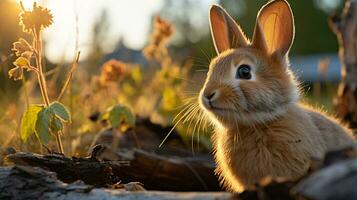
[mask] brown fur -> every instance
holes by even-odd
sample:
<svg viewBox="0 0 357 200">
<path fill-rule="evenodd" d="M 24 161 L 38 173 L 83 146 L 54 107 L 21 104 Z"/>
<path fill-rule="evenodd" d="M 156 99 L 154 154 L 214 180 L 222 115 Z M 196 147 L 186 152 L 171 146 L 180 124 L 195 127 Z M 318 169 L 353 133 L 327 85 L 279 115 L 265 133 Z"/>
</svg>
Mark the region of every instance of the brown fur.
<svg viewBox="0 0 357 200">
<path fill-rule="evenodd" d="M 225 185 L 232 191 L 243 191 L 243 189 L 252 189 L 254 184 L 266 176 L 279 177 L 285 177 L 291 179 L 295 179 L 301 177 L 309 167 L 311 158 L 321 158 L 327 150 L 339 149 L 348 145 L 353 145 L 353 142 L 347 130 L 337 123 L 325 116 L 320 112 L 313 110 L 308 110 L 299 104 L 289 106 L 287 113 L 275 120 L 267 123 L 253 126 L 249 126 L 239 125 L 238 129 L 225 129 L 217 130 L 212 137 L 215 149 L 215 157 L 218 164 L 217 172 L 221 177 Z"/>
<path fill-rule="evenodd" d="M 240 192 L 246 189 L 254 188 L 254 184 L 266 176 L 279 177 L 294 179 L 301 177 L 308 168 L 312 157 L 321 158 L 327 151 L 355 145 L 350 131 L 333 118 L 320 111 L 298 103 L 298 90 L 297 83 L 289 69 L 287 59 L 287 54 L 293 39 L 293 24 L 284 24 L 284 30 L 278 30 L 278 34 L 284 34 L 283 40 L 264 39 L 267 33 L 264 26 L 260 27 L 260 20 L 279 7 L 278 16 L 281 11 L 284 17 L 292 15 L 287 2 L 282 0 L 278 0 L 269 4 L 262 9 L 263 17 L 259 15 L 252 43 L 240 45 L 234 42 L 234 49 L 215 48 L 220 55 L 212 61 L 210 67 L 205 84 L 200 93 L 199 103 L 208 117 L 215 125 L 215 132 L 212 137 L 217 165 L 217 172 L 221 178 L 223 184 L 230 190 Z M 242 62 L 251 66 L 254 77 L 250 80 L 238 79 L 234 77 L 234 73 Z M 211 19 L 211 21 L 224 19 L 218 25 L 227 24 L 226 29 L 235 24 L 231 21 L 228 23 L 224 20 L 232 20 L 226 17 L 227 13 L 221 7 L 215 6 L 210 11 L 214 10 L 214 18 L 218 15 L 218 19 Z M 218 38 L 213 35 L 214 42 L 226 41 L 233 41 L 233 39 L 222 39 L 222 33 Z M 205 97 L 215 92 L 214 98 L 208 101 Z M 245 38 L 239 38 L 238 41 L 249 41 Z M 237 37 L 245 37 L 242 32 Z"/>
</svg>

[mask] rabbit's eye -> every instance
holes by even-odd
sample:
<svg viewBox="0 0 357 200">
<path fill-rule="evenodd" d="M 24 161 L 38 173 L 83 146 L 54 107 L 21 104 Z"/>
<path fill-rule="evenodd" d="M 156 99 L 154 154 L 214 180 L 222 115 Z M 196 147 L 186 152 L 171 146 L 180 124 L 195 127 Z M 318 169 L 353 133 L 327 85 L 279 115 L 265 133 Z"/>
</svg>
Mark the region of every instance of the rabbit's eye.
<svg viewBox="0 0 357 200">
<path fill-rule="evenodd" d="M 252 75 L 251 74 L 251 69 L 249 65 L 243 64 L 239 66 L 237 70 L 235 78 L 236 77 L 238 79 L 251 79 Z"/>
</svg>

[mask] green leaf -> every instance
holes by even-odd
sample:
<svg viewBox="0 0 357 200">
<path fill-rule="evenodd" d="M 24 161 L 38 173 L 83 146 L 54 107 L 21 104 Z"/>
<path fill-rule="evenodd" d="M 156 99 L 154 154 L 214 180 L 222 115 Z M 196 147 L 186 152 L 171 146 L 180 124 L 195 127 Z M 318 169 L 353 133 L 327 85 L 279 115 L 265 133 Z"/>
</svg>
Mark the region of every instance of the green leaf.
<svg viewBox="0 0 357 200">
<path fill-rule="evenodd" d="M 129 108 L 125 106 L 117 105 L 113 107 L 112 108 L 109 113 L 108 119 L 112 127 L 118 127 L 123 123 L 124 123 L 130 126 L 134 126 L 135 124 L 135 116 Z"/>
<path fill-rule="evenodd" d="M 25 142 L 27 142 L 27 140 L 30 136 L 31 134 L 35 133 L 35 127 L 38 116 L 38 113 L 45 107 L 42 105 L 29 105 L 29 107 L 25 111 L 22 117 L 21 124 L 21 139 Z"/>
<path fill-rule="evenodd" d="M 53 133 L 56 133 L 63 130 L 63 126 L 62 122 L 58 117 L 54 116 L 53 117 L 51 121 L 51 125 L 50 128 Z"/>
<path fill-rule="evenodd" d="M 36 132 L 37 137 L 43 142 L 46 143 L 51 139 L 51 135 L 50 130 L 51 121 L 54 116 L 50 109 L 48 108 L 44 108 L 38 113 L 35 130 Z"/>
<path fill-rule="evenodd" d="M 52 112 L 59 118 L 63 121 L 66 122 L 70 122 L 71 120 L 70 114 L 68 110 L 66 109 L 64 105 L 56 101 L 52 103 L 51 103 L 49 107 L 48 107 L 51 111 Z"/>
</svg>

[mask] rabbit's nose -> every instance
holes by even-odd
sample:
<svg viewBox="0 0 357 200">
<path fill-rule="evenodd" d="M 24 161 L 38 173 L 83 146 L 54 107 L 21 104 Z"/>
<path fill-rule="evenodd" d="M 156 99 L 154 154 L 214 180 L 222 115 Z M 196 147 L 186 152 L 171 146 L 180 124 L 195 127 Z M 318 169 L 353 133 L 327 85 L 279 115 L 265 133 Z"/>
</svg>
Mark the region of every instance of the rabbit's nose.
<svg viewBox="0 0 357 200">
<path fill-rule="evenodd" d="M 205 98 L 210 101 L 210 99 L 211 101 L 216 94 L 216 91 L 215 91 L 207 94 L 205 94 Z"/>
</svg>

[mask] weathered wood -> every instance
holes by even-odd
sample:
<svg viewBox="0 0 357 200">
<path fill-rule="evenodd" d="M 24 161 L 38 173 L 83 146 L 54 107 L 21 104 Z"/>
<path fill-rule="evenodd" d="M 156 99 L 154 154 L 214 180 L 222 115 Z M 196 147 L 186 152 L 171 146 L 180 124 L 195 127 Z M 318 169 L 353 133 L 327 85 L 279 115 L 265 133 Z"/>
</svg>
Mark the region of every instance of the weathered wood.
<svg viewBox="0 0 357 200">
<path fill-rule="evenodd" d="M 355 200 L 357 197 L 357 191 L 356 187 L 357 183 L 357 158 L 338 163 L 323 169 L 315 173 L 310 176 L 305 180 L 298 184 L 294 190 L 298 194 L 308 199 L 321 200 Z"/>
<path fill-rule="evenodd" d="M 116 161 L 99 161 L 95 159 L 89 158 L 69 158 L 64 156 L 60 154 L 54 154 L 42 155 L 30 153 L 20 152 L 14 154 L 8 155 L 7 160 L 8 160 L 18 165 L 36 166 L 41 167 L 50 171 L 56 172 L 59 179 L 64 182 L 69 183 L 79 180 L 81 180 L 88 184 L 100 187 L 108 186 L 120 181 L 117 176 L 112 173 L 112 169 L 124 165 L 128 165 L 128 162 Z"/>
<path fill-rule="evenodd" d="M 177 199 L 198 200 L 223 200 L 234 199 L 234 194 L 219 192 L 198 192 L 194 193 L 174 192 L 143 191 L 131 192 L 124 189 L 106 189 L 94 188 L 91 186 L 83 184 L 83 182 L 76 182 L 69 184 L 64 183 L 56 179 L 56 175 L 40 168 L 27 167 L 23 166 L 17 166 L 15 167 L 4 167 L 0 168 L 0 199 L 7 199 L 11 200 L 24 199 L 28 200 L 49 199 L 85 200 L 95 200 L 99 199 L 104 200 L 144 200 L 173 200 Z"/>
<path fill-rule="evenodd" d="M 338 116 L 345 121 L 349 123 L 352 128 L 357 128 L 357 47 L 357 0 L 353 0 L 351 1 L 346 1 L 343 11 L 342 15 L 340 16 L 337 15 L 331 18 L 330 22 L 330 26 L 337 36 L 339 45 L 339 55 L 342 66 L 341 73 L 342 79 L 339 85 L 337 97 L 334 99 L 334 103 Z"/>
<path fill-rule="evenodd" d="M 136 149 L 117 152 L 111 152 L 111 149 L 103 147 L 105 149 L 97 149 L 94 153 L 96 158 L 68 158 L 58 154 L 41 155 L 21 152 L 9 155 L 7 159 L 15 164 L 41 167 L 57 173 L 60 180 L 69 183 L 77 180 L 81 180 L 88 184 L 99 186 L 103 186 L 110 185 L 119 181 L 124 183 L 133 182 L 140 182 L 144 184 L 145 188 L 152 190 L 189 191 L 221 191 L 217 178 L 214 174 L 215 163 L 210 156 L 185 157 L 163 156 L 141 150 Z M 123 163 L 125 161 L 130 164 Z M 103 161 L 96 160 L 97 158 Z"/>
<path fill-rule="evenodd" d="M 210 156 L 184 157 L 176 157 L 172 156 L 168 157 L 140 150 L 134 150 L 131 160 L 126 154 L 122 154 L 121 160 L 129 159 L 131 165 L 127 166 L 122 166 L 119 168 L 114 168 L 113 172 L 125 182 L 139 181 L 143 183 L 147 189 L 178 191 L 217 191 L 222 190 L 214 173 L 215 165 L 214 161 Z"/>
<path fill-rule="evenodd" d="M 118 198 L 131 199 L 229 199 L 236 198 L 242 200 L 258 200 L 279 199 L 283 200 L 304 199 L 355 199 L 356 192 L 355 187 L 357 183 L 357 152 L 351 149 L 347 149 L 328 153 L 323 161 L 314 161 L 310 171 L 306 176 L 300 180 L 291 181 L 287 180 L 272 180 L 268 178 L 257 184 L 257 190 L 253 191 L 245 191 L 240 194 L 217 193 L 207 192 L 203 193 L 197 192 L 182 193 L 170 192 L 156 192 L 150 191 L 128 192 L 124 189 L 134 188 L 134 190 L 143 190 L 140 184 L 131 184 L 127 185 L 117 184 L 111 185 L 110 188 L 122 188 L 118 190 L 108 189 L 96 189 L 92 186 L 86 185 L 82 182 L 77 181 L 69 184 L 66 184 L 56 179 L 55 174 L 45 171 L 40 168 L 24 166 L 19 166 L 7 168 L 0 168 L 0 199 L 60 199 L 64 198 L 71 199 L 116 199 Z M 40 163 L 39 165 L 46 168 L 43 164 L 47 162 L 47 167 L 50 171 L 53 166 L 48 164 L 51 160 L 63 167 L 62 162 L 83 162 L 80 160 L 65 158 L 61 158 L 64 156 L 44 156 L 19 152 L 11 155 L 8 158 L 18 163 L 35 165 L 35 161 Z M 115 164 L 111 166 L 108 174 L 121 179 L 115 175 L 118 169 L 133 170 L 124 166 Z M 102 165 L 106 166 L 112 163 L 104 161 L 99 161 L 92 157 L 84 162 L 90 162 L 94 165 Z M 118 157 L 123 157 L 130 158 L 139 157 L 136 152 L 126 153 L 122 152 Z M 94 173 L 87 173 L 81 175 L 90 176 L 96 176 L 96 168 Z M 145 174 L 146 173 L 134 170 L 131 173 Z M 182 175 L 174 173 L 168 176 L 178 177 Z M 158 184 L 160 186 L 159 180 L 155 180 L 152 185 Z M 120 175 L 129 176 L 121 170 Z M 151 168 L 145 169 L 154 174 Z M 76 165 L 67 165 L 72 167 L 76 168 Z M 101 152 L 94 154 L 100 156 Z M 80 179 L 86 180 L 86 178 L 80 177 Z M 190 179 L 185 183 L 189 184 Z M 58 173 L 64 173 L 59 170 Z M 67 174 L 68 177 L 73 174 Z M 137 151 L 139 155 L 141 151 Z M 134 165 L 133 168 L 138 167 Z"/>
</svg>

